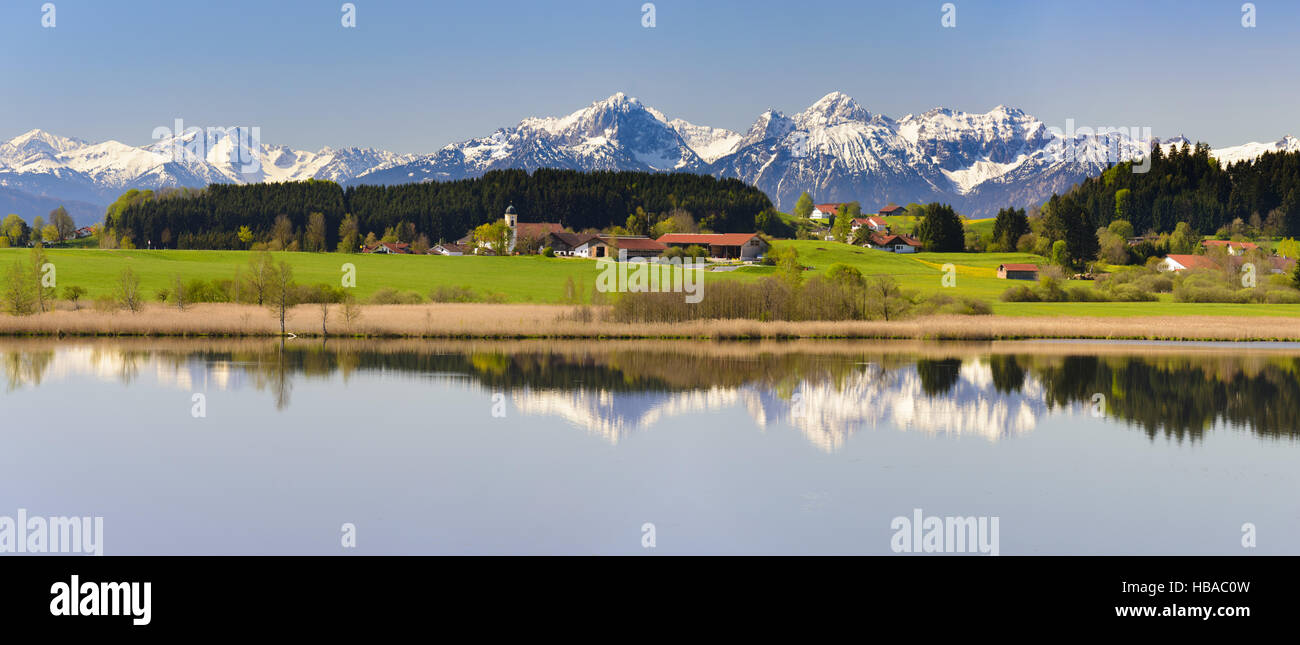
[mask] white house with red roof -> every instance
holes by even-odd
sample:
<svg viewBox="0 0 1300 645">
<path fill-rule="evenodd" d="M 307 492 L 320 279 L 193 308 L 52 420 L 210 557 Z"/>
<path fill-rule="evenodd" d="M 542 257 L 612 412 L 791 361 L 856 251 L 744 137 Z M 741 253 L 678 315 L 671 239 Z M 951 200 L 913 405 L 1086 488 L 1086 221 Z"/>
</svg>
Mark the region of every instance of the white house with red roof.
<svg viewBox="0 0 1300 645">
<path fill-rule="evenodd" d="M 890 227 L 882 217 L 878 216 L 871 216 L 864 218 L 855 218 L 851 225 L 851 231 L 855 232 L 864 226 L 873 232 L 886 233 L 890 232 Z"/>
<path fill-rule="evenodd" d="M 1166 271 L 1180 272 L 1191 269 L 1213 269 L 1219 267 L 1211 258 L 1201 255 L 1169 254 L 1161 262 L 1158 266 L 1159 270 Z"/>
<path fill-rule="evenodd" d="M 815 205 L 809 217 L 814 220 L 833 220 L 839 207 L 843 204 L 839 203 L 825 203 Z"/>
</svg>

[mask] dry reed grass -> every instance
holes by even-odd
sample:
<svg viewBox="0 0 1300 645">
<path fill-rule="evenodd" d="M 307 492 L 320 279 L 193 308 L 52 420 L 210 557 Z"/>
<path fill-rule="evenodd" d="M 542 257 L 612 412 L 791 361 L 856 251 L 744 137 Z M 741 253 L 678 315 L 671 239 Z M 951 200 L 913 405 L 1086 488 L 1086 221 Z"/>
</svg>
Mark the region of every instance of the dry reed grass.
<svg viewBox="0 0 1300 645">
<path fill-rule="evenodd" d="M 773 339 L 897 339 L 942 340 L 1091 339 L 1261 341 L 1300 341 L 1300 318 L 1201 316 L 1109 318 L 1097 317 L 1020 317 L 940 315 L 900 321 L 764 322 L 745 320 L 705 320 L 676 323 L 617 323 L 575 315 L 574 307 L 528 304 L 448 304 L 363 306 L 363 315 L 351 328 L 344 323 L 340 307 L 331 307 L 328 324 L 330 336 L 516 339 L 520 338 Z M 22 318 L 0 314 L 0 335 L 99 336 L 279 336 L 278 323 L 266 308 L 235 304 L 198 304 L 183 311 L 151 303 L 141 313 L 61 310 Z M 298 336 L 321 336 L 320 307 L 305 305 L 293 308 L 288 320 L 288 331 Z"/>
</svg>

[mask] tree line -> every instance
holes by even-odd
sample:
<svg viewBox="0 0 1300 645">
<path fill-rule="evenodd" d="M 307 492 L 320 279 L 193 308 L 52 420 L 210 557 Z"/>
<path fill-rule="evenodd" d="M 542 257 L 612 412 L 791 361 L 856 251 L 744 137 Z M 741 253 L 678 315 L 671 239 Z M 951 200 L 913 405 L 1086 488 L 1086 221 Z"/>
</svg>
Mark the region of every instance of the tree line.
<svg viewBox="0 0 1300 645">
<path fill-rule="evenodd" d="M 599 172 L 542 169 L 493 171 L 475 179 L 381 186 L 363 185 L 344 188 L 333 182 L 314 180 L 302 182 L 239 185 L 215 184 L 203 189 L 128 191 L 106 210 L 104 246 L 211 249 L 246 249 L 259 242 L 274 250 L 357 250 L 368 236 L 451 241 L 460 238 L 478 226 L 498 220 L 511 204 L 520 213 L 520 222 L 559 222 L 572 230 L 599 229 L 625 224 L 637 211 L 655 213 L 688 212 L 702 228 L 720 232 L 754 232 L 757 220 L 771 219 L 772 205 L 765 193 L 738 180 L 683 173 Z"/>
</svg>

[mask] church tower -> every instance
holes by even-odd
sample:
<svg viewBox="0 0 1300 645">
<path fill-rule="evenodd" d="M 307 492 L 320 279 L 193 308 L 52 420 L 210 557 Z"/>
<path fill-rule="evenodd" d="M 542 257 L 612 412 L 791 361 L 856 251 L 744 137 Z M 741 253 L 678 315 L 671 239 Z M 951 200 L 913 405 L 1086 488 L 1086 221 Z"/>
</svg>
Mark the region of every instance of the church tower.
<svg viewBox="0 0 1300 645">
<path fill-rule="evenodd" d="M 514 207 L 511 204 L 506 210 L 504 217 L 506 225 L 513 230 L 517 228 L 518 220 L 518 216 Z"/>
</svg>

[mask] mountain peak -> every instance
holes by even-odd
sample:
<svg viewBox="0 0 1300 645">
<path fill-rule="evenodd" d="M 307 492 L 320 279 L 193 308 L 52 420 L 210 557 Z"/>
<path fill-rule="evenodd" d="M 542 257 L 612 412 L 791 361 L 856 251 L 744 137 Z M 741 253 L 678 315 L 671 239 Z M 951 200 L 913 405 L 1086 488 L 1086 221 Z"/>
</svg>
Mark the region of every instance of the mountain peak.
<svg viewBox="0 0 1300 645">
<path fill-rule="evenodd" d="M 824 96 L 795 118 L 800 128 L 805 128 L 821 126 L 823 127 L 851 121 L 867 121 L 871 119 L 871 114 L 863 108 L 851 97 L 839 91 L 834 91 Z"/>
</svg>

